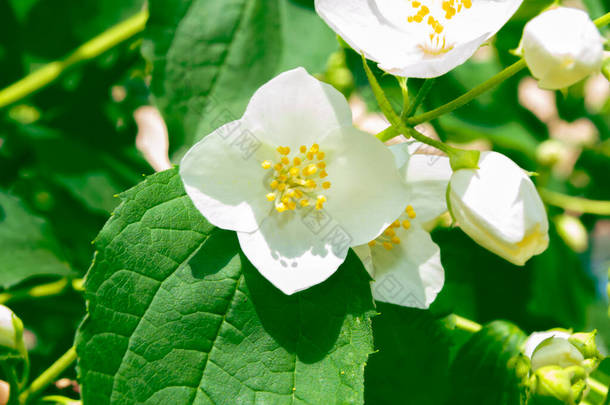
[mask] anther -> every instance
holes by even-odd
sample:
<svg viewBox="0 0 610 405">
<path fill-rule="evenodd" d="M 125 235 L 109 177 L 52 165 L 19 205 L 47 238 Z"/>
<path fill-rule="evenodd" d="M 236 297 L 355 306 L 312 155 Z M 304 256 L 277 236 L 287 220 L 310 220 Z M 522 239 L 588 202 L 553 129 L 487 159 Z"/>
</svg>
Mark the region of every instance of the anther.
<svg viewBox="0 0 610 405">
<path fill-rule="evenodd" d="M 313 164 L 310 164 L 303 169 L 303 174 L 306 176 L 310 176 L 316 174 L 316 173 L 318 170 L 317 166 Z"/>
<path fill-rule="evenodd" d="M 275 170 L 279 172 L 280 171 L 282 170 L 283 166 L 281 163 L 277 163 L 274 167 Z"/>
<path fill-rule="evenodd" d="M 262 162 L 261 165 L 263 169 L 270 169 L 272 166 L 272 162 L 268 160 L 266 160 Z"/>
<path fill-rule="evenodd" d="M 403 228 L 405 229 L 409 229 L 411 226 L 411 224 L 409 220 L 404 220 L 402 223 Z"/>
<path fill-rule="evenodd" d="M 322 187 L 325 189 L 329 189 L 331 187 L 331 183 L 329 182 L 324 182 L 323 184 L 322 182 Z"/>
<path fill-rule="evenodd" d="M 401 242 L 400 238 L 397 236 L 395 236 L 391 238 L 391 242 L 395 244 L 400 244 Z"/>
<path fill-rule="evenodd" d="M 266 196 L 267 200 L 270 201 L 274 201 L 276 198 L 276 194 L 274 193 L 268 193 Z"/>
<path fill-rule="evenodd" d="M 375 240 L 371 240 L 373 241 L 368 242 L 368 246 L 372 247 L 376 245 L 377 242 Z"/>
<path fill-rule="evenodd" d="M 387 250 L 392 250 L 394 246 L 393 247 L 392 243 L 387 242 L 383 242 L 383 247 Z"/>
<path fill-rule="evenodd" d="M 282 164 L 287 165 L 290 163 L 290 160 L 286 157 L 285 156 L 281 158 L 281 160 Z"/>
</svg>

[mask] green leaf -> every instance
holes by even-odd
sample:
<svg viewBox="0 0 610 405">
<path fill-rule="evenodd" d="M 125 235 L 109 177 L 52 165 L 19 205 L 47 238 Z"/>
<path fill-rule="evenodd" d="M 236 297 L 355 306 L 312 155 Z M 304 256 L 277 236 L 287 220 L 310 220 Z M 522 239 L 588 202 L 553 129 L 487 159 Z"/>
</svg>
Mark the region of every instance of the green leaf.
<svg viewBox="0 0 610 405">
<path fill-rule="evenodd" d="M 29 213 L 20 200 L 1 191 L 0 193 L 0 286 L 6 289 L 34 276 L 46 276 L 51 275 L 66 276 L 72 274 L 72 271 L 65 261 L 59 245 L 44 219 Z"/>
<path fill-rule="evenodd" d="M 377 352 L 372 355 L 367 365 L 365 375 L 365 393 L 366 403 L 378 405 L 385 404 L 396 404 L 399 397 L 407 404 L 443 404 L 449 394 L 449 364 L 451 343 L 448 329 L 428 311 L 413 309 L 382 303 L 376 303 L 380 314 L 373 319 L 374 338 Z"/>
<path fill-rule="evenodd" d="M 373 309 L 368 276 L 353 252 L 336 274 L 322 284 L 292 296 L 286 296 L 264 279 L 241 254 L 235 233 L 214 228 L 201 216 L 185 193 L 176 169 L 154 175 L 122 195 L 122 203 L 96 239 L 97 255 L 85 280 L 89 314 L 77 334 L 80 380 L 85 404 L 157 404 L 344 403 L 363 403 L 363 367 L 372 348 L 371 318 Z"/>
<path fill-rule="evenodd" d="M 521 381 L 516 372 L 516 357 L 520 352 L 520 347 L 527 337 L 518 327 L 508 322 L 500 321 L 494 321 L 473 335 L 460 349 L 451 367 L 452 394 L 450 403 L 471 404 L 491 404 L 520 405 L 522 397 L 522 389 L 519 385 Z"/>
<path fill-rule="evenodd" d="M 336 39 L 311 8 L 290 0 L 231 0 L 217 1 L 193 0 L 178 2 L 171 0 L 151 0 L 144 54 L 153 64 L 152 92 L 169 128 L 171 150 L 175 151 L 190 146 L 202 137 L 224 124 L 240 117 L 255 90 L 280 72 L 302 65 L 313 73 L 324 68 L 327 57 L 337 48 Z"/>
</svg>

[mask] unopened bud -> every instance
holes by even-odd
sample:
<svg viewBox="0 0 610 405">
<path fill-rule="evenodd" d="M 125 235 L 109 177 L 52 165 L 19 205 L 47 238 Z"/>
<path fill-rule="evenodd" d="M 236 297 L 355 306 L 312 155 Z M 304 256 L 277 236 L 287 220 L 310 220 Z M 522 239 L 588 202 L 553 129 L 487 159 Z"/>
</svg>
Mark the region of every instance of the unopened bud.
<svg viewBox="0 0 610 405">
<path fill-rule="evenodd" d="M 531 358 L 532 370 L 534 372 L 543 367 L 552 365 L 564 368 L 572 366 L 580 366 L 584 358 L 580 351 L 566 339 L 553 337 L 541 343 L 535 350 Z"/>
<path fill-rule="evenodd" d="M 13 349 L 18 349 L 23 346 L 23 323 L 13 312 L 13 311 L 4 305 L 0 305 L 0 346 L 7 347 Z"/>
<path fill-rule="evenodd" d="M 587 333 L 582 332 L 571 335 L 568 341 L 578 349 L 586 359 L 597 359 L 602 357 L 597 348 L 596 341 L 597 330 L 594 331 Z"/>
<path fill-rule="evenodd" d="M 530 388 L 533 393 L 537 395 L 557 398 L 567 403 L 571 403 L 573 397 L 571 377 L 569 372 L 558 366 L 546 366 L 536 371 L 530 383 Z"/>
<path fill-rule="evenodd" d="M 570 215 L 562 214 L 554 218 L 555 223 L 558 233 L 565 243 L 574 251 L 578 253 L 581 253 L 587 250 L 588 246 L 588 232 L 580 219 Z"/>
</svg>

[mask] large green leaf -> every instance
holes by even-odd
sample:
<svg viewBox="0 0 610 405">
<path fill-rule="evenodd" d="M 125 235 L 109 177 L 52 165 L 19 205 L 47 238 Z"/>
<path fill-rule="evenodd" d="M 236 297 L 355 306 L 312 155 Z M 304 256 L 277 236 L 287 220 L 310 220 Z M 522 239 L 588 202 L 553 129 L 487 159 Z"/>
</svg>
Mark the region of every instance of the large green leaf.
<svg viewBox="0 0 610 405">
<path fill-rule="evenodd" d="M 18 199 L 0 191 L 0 286 L 6 289 L 34 276 L 51 275 L 68 275 L 72 273 L 71 269 L 66 263 L 56 240 L 45 220 L 30 213 Z"/>
<path fill-rule="evenodd" d="M 451 369 L 452 394 L 449 404 L 494 404 L 517 405 L 521 403 L 523 390 L 520 386 L 521 381 L 516 372 L 516 357 L 520 352 L 520 347 L 527 337 L 518 327 L 510 323 L 502 321 L 494 321 L 476 333 L 462 346 L 453 363 Z"/>
<path fill-rule="evenodd" d="M 221 1 L 191 0 L 178 2 L 171 0 L 151 0 L 144 55 L 153 63 L 152 90 L 168 126 L 171 139 L 170 146 L 173 151 L 192 145 L 197 139 L 195 134 L 207 134 L 225 123 L 240 117 L 248 101 L 256 89 L 280 72 L 302 65 L 313 73 L 323 70 L 328 55 L 338 47 L 334 35 L 317 16 L 311 8 L 311 1 L 304 5 L 291 0 L 225 0 Z"/>
<path fill-rule="evenodd" d="M 396 306 L 390 304 L 378 303 L 379 315 L 373 319 L 374 336 L 377 352 L 372 355 L 366 367 L 365 380 L 365 397 L 368 405 L 397 404 L 397 398 L 404 399 L 404 404 L 443 404 L 449 395 L 449 368 L 451 341 L 449 331 L 443 323 L 426 311 Z"/>
<path fill-rule="evenodd" d="M 80 379 L 85 404 L 152 404 L 347 403 L 362 403 L 364 364 L 373 348 L 371 320 L 373 309 L 368 276 L 353 252 L 336 274 L 323 284 L 292 296 L 285 296 L 262 277 L 240 252 L 235 233 L 214 228 L 197 211 L 184 191 L 176 169 L 152 176 L 122 195 L 122 203 L 96 239 L 97 255 L 85 281 L 89 314 L 77 334 Z"/>
</svg>

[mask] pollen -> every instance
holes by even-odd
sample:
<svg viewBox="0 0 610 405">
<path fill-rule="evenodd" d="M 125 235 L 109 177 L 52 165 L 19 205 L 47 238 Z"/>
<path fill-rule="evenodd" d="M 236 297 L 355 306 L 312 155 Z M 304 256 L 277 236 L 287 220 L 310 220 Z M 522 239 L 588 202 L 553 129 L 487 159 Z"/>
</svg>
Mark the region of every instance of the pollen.
<svg viewBox="0 0 610 405">
<path fill-rule="evenodd" d="M 317 173 L 318 169 L 316 165 L 314 164 L 309 164 L 309 165 L 304 168 L 306 169 L 303 169 L 303 175 L 307 176 L 311 176 Z"/>
<path fill-rule="evenodd" d="M 405 210 L 405 211 L 411 220 L 412 219 L 416 218 L 416 214 L 414 208 L 410 205 L 408 205 Z"/>
<path fill-rule="evenodd" d="M 331 188 L 331 182 L 318 180 L 329 176 L 325 169 L 327 165 L 324 160 L 326 153 L 320 150 L 320 145 L 315 143 L 310 146 L 302 145 L 292 154 L 289 146 L 279 146 L 275 149 L 277 153 L 274 159 L 265 160 L 261 162 L 261 167 L 266 170 L 273 169 L 272 177 L 268 182 L 269 192 L 265 196 L 268 201 L 272 202 L 276 211 L 280 213 L 295 210 L 312 206 L 319 210 L 323 209 L 324 205 L 327 201 L 326 195 L 320 194 L 320 190 L 327 190 Z M 309 162 L 302 166 L 305 161 Z"/>
<path fill-rule="evenodd" d="M 411 227 L 411 220 L 415 218 L 415 209 L 410 205 L 408 205 L 400 216 L 385 229 L 380 236 L 367 244 L 371 247 L 380 245 L 387 250 L 392 250 L 396 245 L 400 245 L 402 242 L 402 238 Z"/>
</svg>

